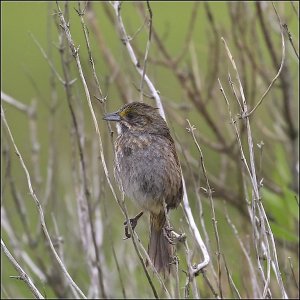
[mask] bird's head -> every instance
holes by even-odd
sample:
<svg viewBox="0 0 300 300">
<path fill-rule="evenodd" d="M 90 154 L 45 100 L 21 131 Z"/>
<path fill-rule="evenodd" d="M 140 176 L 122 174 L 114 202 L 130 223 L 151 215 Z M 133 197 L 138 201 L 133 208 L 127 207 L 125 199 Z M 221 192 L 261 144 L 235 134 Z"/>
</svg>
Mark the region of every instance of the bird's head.
<svg viewBox="0 0 300 300">
<path fill-rule="evenodd" d="M 109 121 L 116 121 L 120 126 L 121 134 L 129 130 L 131 132 L 144 132 L 163 135 L 169 132 L 167 125 L 163 118 L 161 117 L 157 108 L 151 106 L 144 103 L 138 102 L 133 102 L 123 106 L 122 108 L 115 112 L 106 114 L 103 119 Z"/>
</svg>

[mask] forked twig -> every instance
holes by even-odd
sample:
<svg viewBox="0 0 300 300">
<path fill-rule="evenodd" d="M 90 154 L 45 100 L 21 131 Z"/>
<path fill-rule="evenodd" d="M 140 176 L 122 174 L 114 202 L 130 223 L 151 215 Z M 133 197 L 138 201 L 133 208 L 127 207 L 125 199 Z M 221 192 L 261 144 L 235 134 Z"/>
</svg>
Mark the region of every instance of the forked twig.
<svg viewBox="0 0 300 300">
<path fill-rule="evenodd" d="M 9 251 L 6 246 L 2 239 L 1 240 L 1 247 L 4 253 L 8 258 L 13 265 L 14 267 L 20 275 L 16 277 L 11 276 L 11 278 L 16 278 L 24 281 L 30 289 L 34 296 L 38 299 L 44 299 L 44 298 L 25 271 L 22 268 L 14 258 Z"/>
<path fill-rule="evenodd" d="M 272 4 L 276 13 L 280 26 L 281 37 L 282 45 L 282 56 L 281 63 L 279 69 L 277 73 L 271 82 L 267 89 L 261 97 L 257 104 L 255 105 L 253 109 L 250 110 L 250 112 L 245 111 L 243 115 L 241 116 L 244 118 L 249 117 L 262 103 L 264 99 L 279 76 L 280 76 L 282 69 L 284 65 L 285 57 L 285 44 L 283 31 L 281 27 L 283 27 L 280 18 L 274 5 L 272 1 Z"/>
<path fill-rule="evenodd" d="M 247 133 L 247 138 L 249 153 L 250 168 L 245 157 L 243 147 L 239 135 L 236 124 L 233 122 L 236 131 L 241 154 L 243 158 L 243 162 L 247 168 L 248 173 L 251 180 L 252 190 L 252 222 L 255 235 L 257 232 L 262 239 L 261 246 L 266 249 L 267 259 L 267 278 L 265 281 L 263 296 L 264 297 L 269 293 L 270 273 L 270 266 L 272 266 L 283 298 L 287 298 L 287 294 L 284 287 L 283 282 L 278 263 L 276 247 L 272 231 L 261 200 L 259 190 L 259 186 L 257 179 L 253 146 L 253 141 L 249 118 L 245 116 L 245 122 Z M 243 105 L 243 112 L 247 112 L 247 104 L 239 74 L 239 73 L 232 55 L 227 45 L 226 41 L 222 38 L 229 58 L 236 74 L 236 78 L 238 82 Z M 260 230 L 259 232 L 256 223 L 256 218 L 258 218 L 260 225 Z M 258 242 L 255 238 L 255 246 L 258 247 Z M 221 85 L 221 90 L 224 96 L 225 94 Z M 258 217 L 256 217 L 256 209 L 258 212 Z M 269 244 L 269 238 L 271 243 L 271 247 Z M 263 280 L 264 278 L 264 273 L 262 272 Z"/>
</svg>

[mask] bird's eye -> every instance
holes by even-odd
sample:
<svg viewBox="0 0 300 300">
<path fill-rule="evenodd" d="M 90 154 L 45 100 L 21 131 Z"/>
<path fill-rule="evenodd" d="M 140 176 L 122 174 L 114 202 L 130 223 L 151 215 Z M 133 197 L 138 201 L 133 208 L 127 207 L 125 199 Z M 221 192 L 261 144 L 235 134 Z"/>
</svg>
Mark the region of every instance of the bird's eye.
<svg viewBox="0 0 300 300">
<path fill-rule="evenodd" d="M 132 119 L 134 118 L 135 114 L 132 112 L 128 112 L 126 115 L 127 119 L 131 120 Z"/>
</svg>

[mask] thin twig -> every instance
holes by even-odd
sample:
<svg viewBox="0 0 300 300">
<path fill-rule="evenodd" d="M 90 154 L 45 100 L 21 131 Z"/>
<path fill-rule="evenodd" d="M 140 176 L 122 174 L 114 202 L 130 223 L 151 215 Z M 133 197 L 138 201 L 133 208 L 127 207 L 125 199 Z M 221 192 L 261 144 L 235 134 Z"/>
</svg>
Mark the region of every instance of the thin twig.
<svg viewBox="0 0 300 300">
<path fill-rule="evenodd" d="M 58 10 L 58 14 L 61 21 L 62 26 L 66 36 L 73 56 L 74 56 L 77 66 L 81 80 L 83 85 L 87 100 L 94 124 L 96 132 L 98 136 L 98 140 L 100 152 L 101 160 L 108 183 L 112 193 L 117 202 L 120 204 L 120 202 L 115 192 L 112 184 L 110 179 L 108 171 L 103 152 L 103 149 L 102 140 L 96 116 L 92 106 L 90 95 L 82 69 L 80 60 L 79 55 L 78 53 L 79 49 L 75 47 L 69 28 L 66 22 L 58 4 L 57 2 Z"/>
<path fill-rule="evenodd" d="M 80 18 L 84 34 L 88 52 L 90 64 L 91 64 L 93 75 L 99 94 L 101 98 L 101 102 L 105 101 L 105 99 L 103 95 L 103 93 L 100 86 L 98 77 L 96 73 L 94 61 L 92 54 L 92 53 L 89 40 L 89 35 L 88 30 L 85 24 L 83 16 L 85 15 L 86 7 L 82 10 L 80 6 L 80 0 L 78 3 L 78 10 L 76 9 L 77 12 Z"/>
<path fill-rule="evenodd" d="M 222 254 L 222 256 L 224 263 L 227 275 L 231 289 L 233 289 L 236 294 L 240 300 L 241 298 L 241 296 L 233 280 L 228 268 L 225 258 L 224 254 Z"/>
<path fill-rule="evenodd" d="M 183 201 L 182 205 L 185 213 L 187 217 L 190 228 L 194 236 L 197 243 L 200 248 L 203 255 L 203 261 L 195 266 L 193 268 L 191 276 L 195 276 L 197 274 L 209 264 L 210 260 L 210 258 L 207 250 L 200 233 L 194 219 L 189 203 L 185 182 L 183 175 L 182 174 L 183 190 Z"/>
<path fill-rule="evenodd" d="M 217 292 L 215 290 L 207 276 L 205 271 L 205 269 L 202 273 L 204 279 L 209 288 L 212 292 L 215 298 L 217 299 L 221 299 Z"/>
<path fill-rule="evenodd" d="M 78 4 L 79 7 L 77 11 L 77 12 L 80 17 L 81 22 L 85 38 L 87 48 L 89 56 L 89 60 L 91 65 L 93 76 L 95 82 L 100 98 L 100 103 L 105 104 L 106 97 L 104 97 L 99 81 L 96 71 L 95 65 L 91 49 L 89 38 L 89 32 L 86 25 L 83 17 L 86 15 L 86 11 L 88 10 L 89 11 L 87 6 L 82 10 L 81 11 L 80 4 L 80 0 Z M 106 113 L 106 106 L 101 104 L 100 108 L 102 113 Z M 107 125 L 110 132 L 112 132 L 112 128 L 110 122 L 106 122 Z M 90 19 L 92 13 L 91 12 L 88 14 Z"/>
<path fill-rule="evenodd" d="M 238 145 L 239 145 L 241 154 L 241 158 L 245 166 L 250 178 L 252 183 L 252 177 L 243 149 L 239 132 L 237 127 L 236 122 L 237 121 L 232 118 L 232 113 L 230 107 L 229 102 L 223 88 L 221 83 L 219 79 L 220 90 L 227 104 L 229 115 L 231 119 L 231 122 L 234 127 L 236 133 Z M 249 263 L 250 269 L 252 273 L 251 279 L 252 279 L 253 296 L 256 297 L 262 293 L 258 290 L 258 285 L 253 266 L 251 260 L 246 251 L 244 247 L 245 246 L 241 247 L 246 256 Z M 250 213 L 251 220 L 253 225 L 254 228 L 255 226 L 255 220 L 253 216 L 254 215 Z M 261 272 L 262 277 L 265 283 L 265 281 L 264 274 L 259 264 L 259 268 Z M 246 187 L 245 179 L 244 178 L 243 169 L 242 172 L 243 183 Z M 245 192 L 245 197 L 247 203 L 249 203 L 248 199 L 247 198 L 247 193 Z M 237 230 L 233 232 L 237 233 Z M 247 190 L 245 186 L 245 191 L 246 191 Z M 260 261 L 257 262 L 260 263 Z"/>
<path fill-rule="evenodd" d="M 16 207 L 18 213 L 27 238 L 27 241 L 31 247 L 35 244 L 35 241 L 33 240 L 29 225 L 29 219 L 28 221 L 26 207 L 24 203 L 25 201 L 18 190 L 13 176 L 12 175 L 11 155 L 10 154 L 9 144 L 7 142 L 7 147 L 4 151 L 5 158 L 7 163 L 7 177 L 11 191 L 12 197 Z M 4 208 L 1 208 L 1 217 L 2 215 L 2 209 Z M 13 238 L 9 235 L 11 239 Z"/>
<path fill-rule="evenodd" d="M 139 250 L 136 241 L 136 237 L 138 241 L 139 239 L 136 233 L 137 232 L 134 232 L 132 228 L 131 223 L 129 220 L 127 209 L 125 205 L 124 205 L 123 206 L 123 213 L 124 213 L 126 218 L 126 222 L 128 225 L 131 238 L 133 245 L 140 261 L 149 284 L 151 288 L 155 298 L 158 299 L 159 297 L 153 282 L 150 277 L 148 270 L 147 271 L 146 265 L 141 254 Z M 122 191 L 122 203 L 124 204 L 124 200 L 125 195 Z M 150 259 L 150 263 L 156 272 L 156 275 L 159 276 L 152 263 Z M 121 188 L 123 192 L 123 188 L 122 185 Z"/>
<path fill-rule="evenodd" d="M 184 243 L 186 254 L 186 260 L 188 268 L 188 272 L 183 271 L 186 275 L 186 281 L 184 289 L 184 297 L 189 299 L 190 285 L 192 283 L 193 296 L 195 299 L 199 299 L 199 292 L 197 287 L 196 282 L 195 276 L 191 275 L 193 272 L 192 258 L 193 252 L 189 247 L 188 245 L 188 241 L 186 240 L 185 239 Z"/>
<path fill-rule="evenodd" d="M 23 112 L 28 113 L 30 109 L 30 107 L 26 105 L 12 97 L 1 91 L 1 100 L 2 100 L 7 103 L 13 106 Z"/>
<path fill-rule="evenodd" d="M 86 8 L 85 15 L 90 26 L 94 34 L 99 48 L 103 54 L 104 59 L 102 60 L 107 64 L 111 74 L 108 80 L 108 84 L 113 81 L 116 85 L 121 99 L 124 103 L 128 103 L 132 99 L 130 90 L 128 88 L 129 84 L 127 78 L 123 74 L 120 69 L 120 67 L 113 55 L 111 51 L 108 47 L 101 30 L 101 27 L 98 22 L 98 19 L 92 7 L 93 2 L 89 1 Z M 107 14 L 111 22 L 114 16 L 109 9 L 108 4 L 102 3 L 104 10 Z"/>
<path fill-rule="evenodd" d="M 299 20 L 299 14 L 293 2 L 294 1 L 290 1 L 291 7 L 292 5 L 293 10 L 298 18 Z"/>
<path fill-rule="evenodd" d="M 33 189 L 31 182 L 31 178 L 27 168 L 23 160 L 22 156 L 17 147 L 15 143 L 14 139 L 7 122 L 5 116 L 4 112 L 1 105 L 1 117 L 8 132 L 16 153 L 19 159 L 27 178 L 28 187 L 31 195 L 37 207 L 39 214 L 41 226 L 44 233 L 49 243 L 51 249 L 53 253 L 63 272 L 68 279 L 70 284 L 79 292 L 82 297 L 86 299 L 86 297 L 79 287 L 76 284 L 72 278 L 69 274 L 66 268 L 57 253 L 51 239 L 47 228 L 45 222 L 44 214 L 40 203 Z"/>
<path fill-rule="evenodd" d="M 207 89 L 207 98 L 210 99 L 212 94 L 215 83 L 219 69 L 220 61 L 220 47 L 219 38 L 220 34 L 219 34 L 217 26 L 210 8 L 209 4 L 210 3 L 205 1 L 204 6 L 205 12 L 207 16 L 208 22 L 212 30 L 214 37 L 214 43 L 212 49 L 213 50 L 208 52 L 212 54 L 211 58 L 213 59 L 208 60 L 208 66 L 211 67 L 211 72 L 207 73 L 212 75 L 208 78 Z"/>
<path fill-rule="evenodd" d="M 41 166 L 40 161 L 40 144 L 38 140 L 38 134 L 37 113 L 37 108 L 36 101 L 32 101 L 29 112 L 28 111 L 29 124 L 29 128 L 31 144 L 31 157 L 33 169 L 33 179 L 34 179 L 33 183 L 37 186 L 39 187 L 42 181 L 40 166 Z"/>
<path fill-rule="evenodd" d="M 249 117 L 262 103 L 264 99 L 270 90 L 277 79 L 280 75 L 284 65 L 285 57 L 285 43 L 284 36 L 282 28 L 280 28 L 281 35 L 282 49 L 282 56 L 281 63 L 279 69 L 277 73 L 271 82 L 267 89 L 261 97 L 257 104 L 255 105 L 253 109 L 251 109 L 249 113 L 247 112 L 243 112 L 245 113 L 241 116 L 244 118 Z M 273 3 L 272 3 L 278 19 L 279 21 L 280 27 L 283 27 L 279 16 L 275 7 Z"/>
<path fill-rule="evenodd" d="M 299 55 L 293 42 L 292 36 L 290 32 L 289 33 L 288 25 L 286 24 L 282 24 L 282 26 L 285 30 L 288 36 L 288 38 L 291 44 L 296 56 L 297 56 L 297 57 L 299 61 Z"/>
<path fill-rule="evenodd" d="M 145 266 L 142 258 L 138 250 L 132 233 L 132 229 L 129 220 L 126 208 L 123 201 L 121 202 L 117 196 L 113 187 L 109 176 L 107 167 L 104 156 L 101 136 L 95 113 L 93 109 L 89 92 L 85 78 L 82 69 L 79 54 L 78 48 L 75 47 L 69 28 L 65 20 L 58 3 L 57 2 L 58 13 L 61 23 L 63 29 L 67 38 L 69 46 L 76 62 L 77 67 L 79 72 L 79 75 L 83 85 L 87 100 L 94 124 L 96 132 L 98 136 L 98 140 L 102 165 L 104 169 L 105 175 L 112 193 L 117 202 L 120 206 L 121 210 L 130 226 L 129 227 L 131 231 L 132 240 L 135 247 L 137 253 L 142 264 L 149 283 L 150 284 L 155 297 L 158 298 L 157 293 L 151 279 Z"/>
<path fill-rule="evenodd" d="M 292 273 L 292 277 L 295 283 L 296 288 L 299 290 L 299 286 L 298 281 L 296 278 L 296 277 L 293 266 L 291 259 L 291 257 L 288 257 L 289 263 L 290 268 Z"/>
<path fill-rule="evenodd" d="M 194 133 L 195 127 L 191 124 L 189 120 L 187 120 L 188 124 L 188 130 L 191 134 L 194 142 L 200 154 L 200 160 L 203 173 L 205 178 L 207 190 L 208 198 L 209 198 L 212 212 L 212 217 L 214 232 L 216 240 L 217 246 L 217 252 L 218 272 L 218 282 L 219 292 L 222 299 L 223 297 L 221 275 L 221 266 L 220 259 L 221 255 L 220 246 L 220 242 L 218 230 L 216 217 L 215 213 L 214 202 L 212 196 L 212 191 L 207 175 L 206 169 L 205 167 L 203 154 L 199 144 L 196 138 Z"/>
<path fill-rule="evenodd" d="M 253 264 L 249 255 L 243 243 L 235 226 L 230 219 L 226 207 L 225 209 L 225 214 L 226 220 L 232 229 L 233 232 L 235 236 L 238 241 L 243 253 L 244 253 L 245 256 L 249 266 L 249 269 L 251 273 L 250 277 L 251 279 L 252 287 L 254 294 L 259 291 L 258 287 L 259 287 L 257 280 L 256 273 Z M 260 297 L 262 296 L 260 295 L 259 295 Z"/>
<path fill-rule="evenodd" d="M 198 264 L 193 271 L 193 275 L 197 274 L 200 270 L 207 266 L 210 260 L 208 253 L 199 231 L 193 217 L 189 203 L 184 179 L 182 174 L 183 190 L 183 204 L 184 210 L 188 216 L 189 224 L 191 228 L 197 242 L 202 252 L 204 257 L 204 261 Z M 118 22 L 119 29 L 121 34 L 121 39 L 125 45 L 131 59 L 139 74 L 142 76 L 143 72 L 139 64 L 135 54 L 129 40 L 120 14 L 121 5 L 119 1 L 116 1 L 112 3 Z M 155 100 L 161 116 L 166 120 L 164 110 L 161 101 L 160 97 L 152 82 L 151 82 L 149 78 L 145 73 L 145 82 L 147 83 L 148 87 L 152 93 Z"/>
<path fill-rule="evenodd" d="M 258 216 L 260 223 L 260 235 L 262 239 L 261 243 L 261 247 L 266 250 L 267 260 L 267 277 L 264 288 L 263 297 L 265 297 L 269 293 L 270 273 L 270 266 L 272 265 L 281 293 L 283 298 L 288 298 L 284 287 L 282 278 L 279 267 L 278 262 L 276 247 L 272 231 L 262 203 L 259 191 L 259 187 L 257 179 L 254 154 L 253 145 L 253 140 L 251 131 L 250 122 L 248 116 L 245 119 L 247 134 L 248 149 L 249 151 L 250 169 L 248 166 L 245 157 L 243 149 L 237 128 L 235 123 L 234 123 L 243 160 L 248 172 L 251 179 L 253 195 L 252 196 L 252 214 L 252 222 L 254 231 L 254 235 L 257 227 L 255 223 L 255 207 L 258 212 Z M 247 102 L 244 93 L 243 88 L 237 68 L 234 60 L 225 40 L 222 37 L 228 56 L 236 74 L 236 78 L 238 82 L 243 105 L 243 112 L 247 111 Z M 271 242 L 271 249 L 269 243 L 269 237 Z M 257 242 L 255 238 L 255 245 L 257 248 Z M 263 277 L 264 279 L 264 275 L 262 272 Z"/>
<path fill-rule="evenodd" d="M 292 162 L 293 161 L 292 168 L 292 173 L 295 174 L 295 170 L 293 166 L 295 166 L 296 156 L 296 141 L 298 134 L 297 130 L 294 123 L 291 104 L 293 97 L 293 89 L 291 85 L 291 75 L 286 61 L 283 67 L 282 71 L 280 75 L 281 83 L 281 87 L 283 104 L 283 109 L 285 120 L 288 126 L 288 134 L 293 152 Z M 276 70 L 279 69 L 279 65 L 277 57 L 274 46 L 271 39 L 269 30 L 268 30 L 263 16 L 262 7 L 262 3 L 256 1 L 257 12 L 260 24 L 266 44 L 272 60 L 273 66 Z M 275 7 L 274 3 L 272 3 L 274 9 L 278 20 L 281 32 L 282 33 L 281 23 L 282 23 Z M 293 177 L 296 179 L 296 176 Z"/>
<path fill-rule="evenodd" d="M 121 3 L 118 1 L 114 1 L 112 4 L 113 7 L 116 15 L 117 16 L 118 24 L 121 36 L 121 39 L 124 44 L 125 45 L 129 55 L 137 71 L 140 75 L 142 78 L 143 74 L 143 70 L 141 67 L 130 43 L 130 39 L 129 39 L 125 29 L 121 15 Z M 155 88 L 153 84 L 147 75 L 145 73 L 144 78 L 146 83 L 154 98 L 156 102 L 156 105 L 162 117 L 166 120 L 166 119 L 163 107 L 160 98 L 159 93 Z"/>
<path fill-rule="evenodd" d="M 152 31 L 152 20 L 153 16 L 149 1 L 146 1 L 149 14 L 149 32 L 148 37 L 145 54 L 144 57 L 143 69 L 140 86 L 140 100 L 143 101 L 143 87 L 146 71 L 147 61 L 151 43 Z"/>
<path fill-rule="evenodd" d="M 19 274 L 19 275 L 17 278 L 25 282 L 35 297 L 35 298 L 40 299 L 45 299 L 36 287 L 30 278 L 10 253 L 2 239 L 1 240 L 1 248 L 12 264 L 16 270 Z"/>
<path fill-rule="evenodd" d="M 55 118 L 57 110 L 58 104 L 58 94 L 56 84 L 55 76 L 55 72 L 51 68 L 51 72 L 49 82 L 51 89 L 51 96 L 50 94 L 51 100 L 49 110 L 48 131 L 49 141 L 47 165 L 47 173 L 45 183 L 44 195 L 42 204 L 45 208 L 51 196 L 54 201 L 56 200 L 54 191 L 57 190 L 54 188 L 55 178 L 56 178 L 55 173 L 56 162 L 55 157 L 56 148 L 55 129 Z M 48 56 L 51 61 L 53 61 L 52 48 L 52 37 L 51 32 L 52 34 L 51 25 L 54 17 L 49 14 L 48 16 L 47 23 L 48 52 Z M 48 11 L 50 12 L 52 5 L 51 1 L 48 4 Z"/>
<path fill-rule="evenodd" d="M 48 56 L 42 47 L 34 36 L 30 31 L 29 33 L 30 37 L 32 38 L 34 42 L 40 50 L 42 54 L 48 63 L 51 69 L 56 76 L 59 81 L 64 85 L 66 84 L 65 82 L 55 68 L 52 62 L 49 58 Z"/>
<path fill-rule="evenodd" d="M 118 275 L 120 282 L 123 297 L 124 299 L 128 298 L 126 296 L 126 290 L 124 286 L 123 279 L 121 273 L 121 271 L 118 261 L 114 247 L 113 243 L 111 243 L 111 250 L 113 254 L 114 260 L 115 261 L 118 273 Z"/>
<path fill-rule="evenodd" d="M 148 261 L 151 268 L 154 273 L 159 281 L 163 289 L 166 294 L 166 296 L 170 299 L 172 298 L 169 291 L 168 290 L 163 280 L 160 275 L 157 271 L 152 262 L 146 250 L 143 246 L 136 232 L 134 230 L 133 234 L 134 233 L 136 237 L 139 244 L 139 246 L 142 250 L 145 256 L 147 261 Z"/>
<path fill-rule="evenodd" d="M 64 87 L 65 89 L 68 106 L 69 109 L 74 130 L 74 136 L 76 145 L 77 145 L 79 157 L 79 162 L 80 180 L 76 181 L 75 187 L 77 204 L 78 211 L 79 227 L 81 231 L 80 238 L 85 251 L 86 258 L 89 269 L 90 278 L 95 287 L 95 296 L 99 295 L 98 290 L 101 290 L 101 294 L 106 292 L 102 289 L 102 273 L 100 268 L 101 264 L 99 262 L 99 255 L 97 255 L 99 248 L 96 242 L 93 218 L 90 189 L 88 183 L 86 162 L 84 154 L 84 141 L 83 134 L 80 129 L 80 123 L 77 119 L 73 102 L 73 96 L 70 83 L 70 60 L 65 51 L 66 47 L 64 43 L 63 34 L 61 30 L 59 37 L 59 49 L 64 79 L 66 83 Z M 65 2 L 65 14 L 67 18 L 69 9 L 68 8 L 68 2 Z M 74 182 L 76 179 L 76 171 L 74 171 Z M 74 164 L 78 164 L 75 160 Z M 59 28 L 58 24 L 55 25 Z M 76 157 L 74 154 L 72 157 Z M 95 259 L 97 263 L 94 263 Z"/>
<path fill-rule="evenodd" d="M 1 224 L 2 230 L 4 230 L 9 238 L 10 238 L 10 243 L 13 249 L 13 252 L 18 260 L 19 256 L 20 257 L 33 273 L 36 276 L 40 279 L 42 283 L 46 283 L 47 279 L 45 274 L 43 270 L 38 266 L 36 264 L 30 257 L 27 252 L 22 249 L 20 243 L 20 238 L 17 237 L 9 221 L 5 207 L 1 207 Z"/>
</svg>

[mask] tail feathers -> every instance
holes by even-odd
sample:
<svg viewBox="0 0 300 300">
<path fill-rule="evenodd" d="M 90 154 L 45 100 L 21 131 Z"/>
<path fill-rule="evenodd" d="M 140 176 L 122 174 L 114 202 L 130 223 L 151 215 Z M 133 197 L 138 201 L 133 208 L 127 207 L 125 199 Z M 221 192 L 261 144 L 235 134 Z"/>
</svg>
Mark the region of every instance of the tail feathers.
<svg viewBox="0 0 300 300">
<path fill-rule="evenodd" d="M 149 256 L 156 270 L 164 275 L 169 275 L 171 271 L 171 265 L 173 254 L 173 247 L 164 235 L 163 227 L 158 229 L 151 221 L 151 230 L 148 251 Z"/>
</svg>

